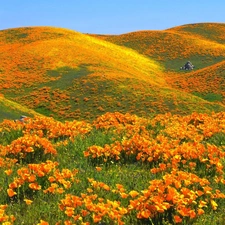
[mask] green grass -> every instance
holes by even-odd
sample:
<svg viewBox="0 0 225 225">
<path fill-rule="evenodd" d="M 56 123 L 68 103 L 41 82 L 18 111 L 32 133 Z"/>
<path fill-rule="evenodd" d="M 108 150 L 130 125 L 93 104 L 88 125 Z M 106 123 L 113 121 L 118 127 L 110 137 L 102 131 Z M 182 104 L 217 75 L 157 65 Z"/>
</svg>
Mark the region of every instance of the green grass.
<svg viewBox="0 0 225 225">
<path fill-rule="evenodd" d="M 47 76 L 55 77 L 59 77 L 59 79 L 52 81 L 44 85 L 47 85 L 53 89 L 57 89 L 58 88 L 61 90 L 63 90 L 69 87 L 71 87 L 71 85 L 74 81 L 74 79 L 78 79 L 82 77 L 86 77 L 87 75 L 91 74 L 91 70 L 90 72 L 87 67 L 89 65 L 82 64 L 77 68 L 63 67 L 59 68 L 56 70 L 50 70 L 47 72 Z"/>
<path fill-rule="evenodd" d="M 194 92 L 193 94 L 210 102 L 222 102 L 223 100 L 223 96 L 221 94 L 211 93 L 204 93 Z"/>
<path fill-rule="evenodd" d="M 179 58 L 175 59 L 169 59 L 164 62 L 163 63 L 165 67 L 166 70 L 182 73 L 187 73 L 187 74 L 193 71 L 199 70 L 217 63 L 222 62 L 225 58 L 225 57 L 221 56 L 220 57 L 216 57 L 209 55 L 194 55 L 189 57 L 180 59 Z M 189 71 L 184 70 L 180 70 L 180 67 L 184 66 L 187 61 L 191 61 L 194 66 L 195 66 L 193 70 Z"/>
<path fill-rule="evenodd" d="M 38 106 L 36 109 L 35 107 L 35 111 L 43 115 L 47 116 L 51 116 L 52 115 L 52 111 L 48 109 L 48 107 L 44 105 L 42 105 Z"/>
</svg>

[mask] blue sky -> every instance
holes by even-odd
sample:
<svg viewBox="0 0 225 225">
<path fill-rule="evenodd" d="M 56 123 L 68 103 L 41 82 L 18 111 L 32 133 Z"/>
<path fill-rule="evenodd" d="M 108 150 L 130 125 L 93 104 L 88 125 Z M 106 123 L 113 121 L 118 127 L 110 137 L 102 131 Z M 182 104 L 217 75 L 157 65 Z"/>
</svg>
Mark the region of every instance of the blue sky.
<svg viewBox="0 0 225 225">
<path fill-rule="evenodd" d="M 214 22 L 225 23 L 225 1 L 223 0 L 175 0 L 0 0 L 0 30 L 4 29 L 28 26 L 51 26 L 71 29 L 84 33 L 107 34 L 119 34 L 141 30 L 161 30 L 184 24 L 207 22 Z"/>
</svg>

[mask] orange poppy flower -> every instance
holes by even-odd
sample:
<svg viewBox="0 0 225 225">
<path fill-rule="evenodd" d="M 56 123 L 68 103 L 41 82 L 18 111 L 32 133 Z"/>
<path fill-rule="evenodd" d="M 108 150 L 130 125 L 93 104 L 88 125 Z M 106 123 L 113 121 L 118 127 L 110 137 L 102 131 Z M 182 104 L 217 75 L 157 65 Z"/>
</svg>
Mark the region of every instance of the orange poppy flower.
<svg viewBox="0 0 225 225">
<path fill-rule="evenodd" d="M 199 190 L 196 191 L 196 192 L 198 196 L 201 196 L 205 193 Z"/>
<path fill-rule="evenodd" d="M 198 208 L 199 207 L 200 208 L 207 207 L 207 202 L 202 200 L 200 200 Z"/>
<path fill-rule="evenodd" d="M 217 203 L 213 200 L 209 201 L 211 202 L 212 209 L 215 210 L 216 210 L 218 206 Z"/>
<path fill-rule="evenodd" d="M 28 205 L 30 205 L 33 201 L 28 199 L 24 199 L 25 203 Z"/>
<path fill-rule="evenodd" d="M 0 205 L 0 209 L 3 210 L 4 210 L 9 206 L 7 205 Z"/>
<path fill-rule="evenodd" d="M 93 191 L 93 189 L 89 188 L 87 188 L 88 193 L 94 192 Z"/>
<path fill-rule="evenodd" d="M 134 198 L 138 195 L 140 194 L 136 191 L 134 190 L 133 190 L 129 192 L 129 195 L 133 198 Z"/>
<path fill-rule="evenodd" d="M 68 225 L 73 225 L 73 223 L 71 221 L 67 220 L 63 222 L 65 223 L 63 224 Z"/>
<path fill-rule="evenodd" d="M 90 156 L 90 152 L 89 151 L 85 151 L 84 154 L 85 158 L 86 157 Z"/>
<path fill-rule="evenodd" d="M 55 191 L 57 191 L 57 193 L 61 194 L 65 192 L 63 188 L 59 188 Z"/>
<path fill-rule="evenodd" d="M 102 218 L 101 217 L 101 216 L 94 214 L 93 214 L 92 218 L 93 216 L 93 222 L 96 223 L 100 222 Z"/>
<path fill-rule="evenodd" d="M 33 174 L 31 174 L 28 178 L 28 182 L 34 182 L 36 180 L 36 176 Z"/>
<path fill-rule="evenodd" d="M 49 223 L 43 220 L 41 220 L 39 224 L 38 222 L 38 225 L 49 225 Z"/>
<path fill-rule="evenodd" d="M 192 219 L 196 217 L 196 214 L 194 210 L 190 210 L 189 215 L 191 219 Z"/>
<path fill-rule="evenodd" d="M 123 198 L 127 198 L 128 196 L 128 194 L 124 193 L 120 193 L 120 196 Z"/>
<path fill-rule="evenodd" d="M 198 215 L 201 215 L 205 213 L 203 209 L 198 209 Z"/>
<path fill-rule="evenodd" d="M 174 218 L 175 223 L 181 223 L 182 222 L 182 218 L 181 220 L 180 216 L 175 215 Z"/>
<path fill-rule="evenodd" d="M 86 216 L 90 213 L 86 210 L 82 210 L 81 213 L 84 218 Z"/>
<path fill-rule="evenodd" d="M 10 188 L 8 189 L 7 190 L 8 196 L 11 197 L 12 197 L 17 194 L 17 193 L 13 191 L 14 190 Z"/>
<path fill-rule="evenodd" d="M 17 188 L 18 187 L 18 183 L 14 181 L 15 182 L 10 183 L 9 186 L 11 189 Z"/>
<path fill-rule="evenodd" d="M 72 207 L 66 207 L 65 214 L 70 217 L 72 217 L 74 213 L 74 208 Z"/>
<path fill-rule="evenodd" d="M 9 169 L 4 171 L 8 176 L 11 175 L 12 171 L 12 169 Z"/>
<path fill-rule="evenodd" d="M 102 168 L 100 167 L 95 167 L 98 172 L 102 170 Z"/>
<path fill-rule="evenodd" d="M 146 218 L 146 219 L 150 217 L 151 213 L 150 211 L 146 209 L 147 210 L 141 211 L 141 214 L 142 218 Z"/>
<path fill-rule="evenodd" d="M 110 189 L 110 187 L 106 184 L 105 183 L 102 187 L 104 190 L 109 191 Z"/>
<path fill-rule="evenodd" d="M 39 186 L 38 183 L 30 183 L 29 186 L 31 189 L 36 190 L 40 190 L 41 188 L 40 184 Z"/>
<path fill-rule="evenodd" d="M 82 222 L 81 225 L 90 225 L 90 223 L 88 222 Z"/>
<path fill-rule="evenodd" d="M 51 175 L 48 179 L 51 183 L 55 181 L 55 178 L 52 176 Z"/>
<path fill-rule="evenodd" d="M 116 184 L 116 186 L 118 189 L 122 189 L 123 187 L 124 186 L 120 184 Z"/>
</svg>

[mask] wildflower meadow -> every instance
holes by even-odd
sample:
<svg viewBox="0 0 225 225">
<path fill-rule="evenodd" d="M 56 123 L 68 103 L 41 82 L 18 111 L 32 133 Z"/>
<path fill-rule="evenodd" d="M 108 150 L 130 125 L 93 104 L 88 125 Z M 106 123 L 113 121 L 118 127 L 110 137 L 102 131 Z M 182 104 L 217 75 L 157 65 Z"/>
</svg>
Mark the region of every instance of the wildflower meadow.
<svg viewBox="0 0 225 225">
<path fill-rule="evenodd" d="M 33 118 L 27 118 L 25 122 L 5 120 L 0 124 L 1 141 L 0 146 L 0 168 L 1 172 L 0 183 L 1 196 L 0 201 L 0 224 L 34 224 L 39 225 L 56 224 L 60 225 L 83 224 L 150 224 L 154 225 L 167 224 L 197 224 L 195 225 L 222 224 L 224 220 L 225 188 L 224 158 L 225 134 L 225 113 L 200 114 L 196 113 L 186 116 L 168 114 L 160 114 L 151 118 L 143 118 L 132 114 L 115 112 L 103 114 L 90 123 L 82 121 L 72 121 L 60 122 L 48 117 L 37 116 Z"/>
</svg>

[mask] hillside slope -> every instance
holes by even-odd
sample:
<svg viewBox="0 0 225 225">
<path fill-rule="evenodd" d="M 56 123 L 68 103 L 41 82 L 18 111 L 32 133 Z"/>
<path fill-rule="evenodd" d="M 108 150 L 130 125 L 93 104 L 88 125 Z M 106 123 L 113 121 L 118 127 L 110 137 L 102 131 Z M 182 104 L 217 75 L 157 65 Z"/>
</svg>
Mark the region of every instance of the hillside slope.
<svg viewBox="0 0 225 225">
<path fill-rule="evenodd" d="M 141 79 L 149 82 L 162 84 L 163 82 L 159 75 L 160 67 L 156 62 L 145 57 L 136 54 L 133 50 L 122 48 L 107 42 L 104 42 L 80 33 L 64 29 L 44 27 L 38 27 L 34 28 L 23 28 L 4 30 L 0 32 L 0 42 L 1 58 L 2 60 L 0 66 L 2 73 L 7 73 L 7 78 L 10 79 L 10 87 L 17 87 L 19 79 L 19 85 L 29 86 L 35 82 L 40 82 L 42 83 L 51 80 L 52 76 L 46 76 L 46 72 L 65 67 L 70 67 L 76 69 L 81 65 L 95 75 L 106 75 L 113 78 L 120 77 Z M 16 79 L 14 83 L 13 77 Z M 8 65 L 5 65 L 6 61 Z M 27 80 L 22 80 L 24 78 Z"/>
<path fill-rule="evenodd" d="M 224 37 L 225 29 L 225 23 L 197 23 L 195 24 L 188 24 L 167 29 L 167 31 L 172 31 L 181 33 L 188 34 L 188 33 L 196 36 L 201 39 L 207 39 L 221 44 L 225 44 L 225 35 Z"/>
<path fill-rule="evenodd" d="M 160 62 L 164 65 L 166 70 L 173 71 L 177 71 L 187 60 L 191 60 L 196 67 L 200 69 L 220 61 L 225 60 L 225 45 L 224 47 L 225 40 L 224 36 L 225 24 L 220 24 L 205 23 L 201 24 L 193 24 L 176 27 L 170 29 L 159 31 L 141 31 L 118 35 L 90 35 L 119 45 L 128 47 L 135 50 L 139 53 L 154 59 Z"/>
<path fill-rule="evenodd" d="M 225 103 L 225 82 L 224 77 L 225 53 L 225 39 L 224 35 L 225 29 L 225 24 L 217 23 L 199 23 L 195 24 L 189 24 L 168 29 L 161 31 L 144 31 L 136 32 L 120 35 L 94 35 L 94 36 L 120 45 L 129 47 L 135 50 L 139 53 L 152 58 L 161 63 L 164 68 L 164 76 L 168 83 L 174 88 L 194 94 L 207 100 L 219 102 L 223 104 Z M 178 69 L 190 60 L 195 66 L 194 71 L 181 71 Z"/>
<path fill-rule="evenodd" d="M 215 64 L 196 71 L 193 71 L 187 75 L 187 73 L 183 73 L 182 75 L 178 75 L 174 73 L 171 73 L 167 78 L 168 83 L 170 83 L 174 88 L 179 89 L 198 96 L 210 101 L 216 101 L 225 104 L 225 72 L 224 74 L 225 68 L 225 61 L 221 61 L 223 62 L 215 63 Z"/>
<path fill-rule="evenodd" d="M 168 80 L 168 63 L 176 59 L 176 48 L 169 45 L 180 39 L 191 42 L 196 42 L 195 38 L 191 39 L 184 34 L 178 34 L 174 31 L 150 32 L 141 32 L 121 35 L 122 39 L 135 44 L 136 48 L 132 49 L 126 44 L 122 46 L 101 39 L 69 30 L 49 27 L 28 27 L 0 31 L 0 91 L 8 98 L 33 109 L 37 112 L 60 119 L 93 119 L 98 115 L 108 111 L 130 112 L 143 116 L 153 113 L 160 113 L 169 112 L 186 114 L 194 111 L 205 112 L 225 110 L 223 105 L 208 101 L 200 96 L 185 92 Z M 203 55 L 208 51 L 214 52 L 213 48 L 206 45 L 202 46 L 201 41 L 197 40 Z M 218 43 L 214 49 L 218 49 L 218 58 L 222 59 L 223 45 Z M 185 60 L 185 55 L 180 55 L 178 60 Z M 164 32 L 165 39 L 160 35 Z M 161 47 L 165 52 L 160 52 Z M 191 50 L 189 54 L 195 54 Z M 151 43 L 146 41 L 146 37 Z"/>
<path fill-rule="evenodd" d="M 0 122 L 4 120 L 5 119 L 11 119 L 15 120 L 20 118 L 21 115 L 26 115 L 24 116 L 32 117 L 39 114 L 32 110 L 15 102 L 11 101 L 7 99 L 2 96 L 0 96 Z"/>
</svg>

